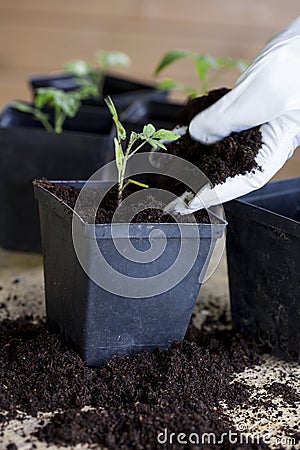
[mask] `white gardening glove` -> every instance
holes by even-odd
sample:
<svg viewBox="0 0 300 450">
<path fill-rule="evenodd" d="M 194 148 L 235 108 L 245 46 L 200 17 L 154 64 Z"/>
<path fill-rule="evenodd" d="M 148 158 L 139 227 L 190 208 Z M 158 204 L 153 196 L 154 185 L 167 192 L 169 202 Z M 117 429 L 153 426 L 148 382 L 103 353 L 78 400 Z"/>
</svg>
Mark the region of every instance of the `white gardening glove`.
<svg viewBox="0 0 300 450">
<path fill-rule="evenodd" d="M 234 131 L 240 131 L 262 124 L 261 128 L 263 145 L 257 156 L 256 161 L 262 170 L 255 170 L 255 172 L 228 178 L 225 183 L 217 185 L 213 190 L 206 185 L 187 206 L 180 199 L 167 206 L 166 210 L 187 214 L 199 209 L 228 201 L 259 188 L 266 184 L 283 165 L 300 143 L 300 16 L 294 22 L 268 42 L 252 63 L 238 79 L 236 85 L 232 90 L 213 105 L 196 116 L 190 123 L 189 131 L 192 138 L 209 145 L 229 135 Z"/>
</svg>

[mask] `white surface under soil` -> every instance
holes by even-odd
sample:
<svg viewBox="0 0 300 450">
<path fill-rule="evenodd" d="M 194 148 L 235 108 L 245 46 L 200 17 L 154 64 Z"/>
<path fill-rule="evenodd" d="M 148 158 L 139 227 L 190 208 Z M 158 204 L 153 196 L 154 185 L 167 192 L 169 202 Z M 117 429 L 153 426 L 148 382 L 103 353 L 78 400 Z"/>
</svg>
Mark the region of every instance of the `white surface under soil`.
<svg viewBox="0 0 300 450">
<path fill-rule="evenodd" d="M 296 363 L 288 363 L 267 355 L 264 362 L 260 365 L 247 369 L 242 373 L 237 374 L 235 380 L 254 387 L 252 395 L 256 400 L 256 405 L 253 409 L 240 407 L 233 410 L 229 405 L 223 404 L 222 408 L 230 417 L 246 439 L 253 439 L 257 436 L 263 437 L 271 448 L 300 449 L 300 442 L 294 442 L 289 436 L 290 430 L 299 432 L 300 412 L 300 402 L 293 407 L 286 404 L 283 398 L 270 395 L 264 387 L 273 382 L 283 383 L 290 386 L 300 393 L 300 366 Z M 0 320 L 7 317 L 14 318 L 30 314 L 37 318 L 45 316 L 42 262 L 41 256 L 37 255 L 5 251 L 0 249 Z M 193 321 L 198 328 L 203 327 L 225 329 L 230 326 L 229 298 L 225 255 L 223 255 L 217 269 L 213 270 L 219 257 L 215 254 L 209 270 L 213 274 L 203 285 L 195 310 Z M 64 447 L 48 446 L 32 437 L 31 433 L 39 427 L 39 422 L 43 419 L 45 425 L 52 413 L 40 413 L 37 418 L 27 416 L 20 411 L 17 419 L 0 426 L 0 450 L 5 450 L 10 443 L 15 443 L 20 450 L 42 449 L 46 448 L 50 450 L 66 448 L 78 449 L 99 448 L 95 446 L 78 445 L 74 447 Z"/>
</svg>

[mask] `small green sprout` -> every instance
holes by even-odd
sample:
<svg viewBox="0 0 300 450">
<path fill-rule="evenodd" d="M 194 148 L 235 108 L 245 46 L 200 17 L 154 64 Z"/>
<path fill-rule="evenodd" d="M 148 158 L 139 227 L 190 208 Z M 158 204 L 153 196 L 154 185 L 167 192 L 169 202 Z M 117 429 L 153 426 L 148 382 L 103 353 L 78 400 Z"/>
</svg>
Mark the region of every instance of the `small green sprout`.
<svg viewBox="0 0 300 450">
<path fill-rule="evenodd" d="M 193 61 L 196 74 L 200 84 L 200 89 L 198 90 L 184 85 L 170 78 L 163 79 L 160 83 L 159 88 L 164 90 L 168 89 L 179 89 L 185 92 L 189 96 L 193 98 L 205 94 L 209 89 L 210 82 L 208 77 L 211 70 L 213 70 L 218 74 L 222 68 L 236 68 L 241 71 L 242 71 L 246 68 L 248 64 L 245 60 L 222 57 L 215 58 L 211 56 L 196 53 L 191 51 L 180 49 L 175 49 L 165 53 L 154 71 L 154 77 L 156 77 L 167 67 L 175 62 L 184 58 L 190 59 Z"/>
<path fill-rule="evenodd" d="M 80 85 L 87 85 L 91 84 L 95 90 L 94 98 L 99 99 L 103 98 L 103 90 L 105 78 L 108 72 L 112 67 L 121 66 L 127 66 L 131 63 L 129 57 L 124 53 L 117 51 L 100 51 L 96 53 L 96 59 L 97 67 L 95 68 L 92 64 L 80 59 L 69 61 L 64 65 L 63 70 L 77 77 Z"/>
<path fill-rule="evenodd" d="M 161 140 L 167 140 L 169 141 L 178 139 L 180 135 L 172 131 L 163 129 L 156 130 L 152 124 L 148 124 L 143 127 L 143 131 L 141 133 L 131 132 L 127 148 L 123 148 L 123 144 L 127 136 L 125 129 L 119 120 L 117 111 L 111 98 L 108 96 L 105 101 L 110 111 L 117 130 L 117 137 L 114 138 L 115 153 L 115 157 L 118 174 L 118 203 L 122 203 L 122 195 L 124 190 L 130 182 L 142 187 L 148 188 L 148 186 L 131 179 L 129 179 L 125 182 L 126 167 L 129 159 L 143 147 L 146 143 L 150 144 L 152 148 L 157 149 L 155 148 L 159 147 L 167 151 L 166 147 Z"/>
<path fill-rule="evenodd" d="M 35 96 L 34 107 L 20 102 L 13 102 L 12 106 L 19 110 L 33 115 L 36 120 L 39 120 L 48 132 L 61 133 L 64 122 L 66 118 L 73 118 L 77 113 L 81 105 L 83 100 L 96 93 L 93 86 L 84 85 L 79 89 L 74 91 L 66 92 L 60 89 L 54 88 L 38 88 L 36 92 L 36 98 Z M 52 126 L 49 119 L 49 115 L 43 112 L 42 108 L 46 106 L 53 108 L 54 112 L 54 125 Z"/>
</svg>

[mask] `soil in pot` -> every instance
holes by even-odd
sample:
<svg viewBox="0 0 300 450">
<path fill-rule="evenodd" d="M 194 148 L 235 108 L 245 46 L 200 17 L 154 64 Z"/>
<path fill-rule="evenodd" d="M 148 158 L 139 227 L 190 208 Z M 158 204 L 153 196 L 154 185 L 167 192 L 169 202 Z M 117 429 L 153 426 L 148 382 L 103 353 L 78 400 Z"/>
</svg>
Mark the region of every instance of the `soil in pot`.
<svg viewBox="0 0 300 450">
<path fill-rule="evenodd" d="M 164 223 L 185 222 L 190 220 L 189 215 L 186 218 L 179 216 L 175 218 L 168 214 L 163 213 L 164 204 L 150 195 L 144 199 L 134 204 L 134 208 L 139 212 L 134 217 L 132 223 Z M 56 184 L 44 179 L 35 183 L 51 192 L 73 209 L 81 189 L 75 186 Z M 106 194 L 97 211 L 95 222 L 97 224 L 102 224 L 111 223 L 115 211 L 118 206 L 117 193 L 117 189 L 114 187 Z M 80 209 L 84 219 L 87 223 L 91 222 L 89 213 L 91 205 L 96 204 L 99 191 L 91 188 L 89 191 L 89 197 L 86 204 Z M 194 215 L 198 223 L 210 223 L 211 219 L 206 211 L 199 211 Z M 119 218 L 121 222 L 127 220 L 129 207 L 124 206 Z M 132 193 L 132 189 L 126 189 L 123 196 L 124 199 Z M 149 208 L 149 201 L 158 206 L 155 208 Z M 95 203 L 93 200 L 95 197 Z"/>
</svg>

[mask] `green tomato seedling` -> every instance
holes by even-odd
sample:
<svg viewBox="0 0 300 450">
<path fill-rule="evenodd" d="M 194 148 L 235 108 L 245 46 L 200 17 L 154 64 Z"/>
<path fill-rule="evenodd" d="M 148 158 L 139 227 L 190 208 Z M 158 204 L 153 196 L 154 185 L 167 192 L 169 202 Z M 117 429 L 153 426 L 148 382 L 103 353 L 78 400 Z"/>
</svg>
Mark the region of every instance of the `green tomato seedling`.
<svg viewBox="0 0 300 450">
<path fill-rule="evenodd" d="M 48 132 L 61 133 L 64 122 L 66 118 L 73 118 L 77 113 L 84 99 L 88 98 L 92 95 L 95 95 L 95 87 L 91 85 L 84 85 L 79 89 L 74 91 L 66 92 L 60 89 L 50 87 L 48 88 L 37 88 L 36 93 L 34 107 L 20 102 L 13 102 L 12 106 L 19 110 L 33 115 L 36 120 L 39 120 Z M 46 106 L 53 108 L 54 112 L 54 126 L 52 126 L 49 119 L 49 115 L 43 112 L 42 108 Z"/>
<path fill-rule="evenodd" d="M 91 84 L 94 88 L 96 93 L 93 98 L 99 99 L 103 98 L 103 90 L 105 78 L 108 72 L 112 67 L 121 66 L 127 66 L 131 63 L 129 57 L 124 53 L 117 51 L 100 51 L 96 53 L 96 60 L 97 66 L 96 68 L 91 64 L 83 60 L 78 59 L 67 62 L 63 67 L 64 71 L 73 75 L 76 76 L 80 85 L 87 85 Z"/>
<path fill-rule="evenodd" d="M 178 139 L 180 135 L 172 131 L 163 129 L 156 130 L 152 124 L 148 124 L 143 127 L 143 131 L 139 133 L 132 131 L 130 135 L 128 144 L 126 148 L 124 148 L 124 141 L 126 140 L 127 134 L 125 129 L 119 120 L 118 114 L 112 99 L 108 96 L 105 101 L 112 115 L 112 117 L 116 127 L 117 135 L 114 139 L 115 155 L 116 164 L 118 172 L 118 203 L 122 203 L 122 195 L 124 190 L 130 182 L 141 187 L 149 188 L 144 184 L 131 179 L 129 179 L 125 182 L 126 167 L 129 159 L 136 153 L 146 144 L 150 144 L 152 148 L 156 149 L 158 147 L 168 150 L 161 140 L 166 140 L 170 141 Z"/>
<path fill-rule="evenodd" d="M 154 72 L 154 76 L 156 77 L 167 67 L 171 65 L 175 62 L 182 59 L 187 58 L 193 61 L 195 71 L 200 84 L 200 89 L 198 90 L 184 85 L 170 78 L 166 78 L 161 81 L 159 85 L 159 88 L 164 90 L 179 89 L 183 91 L 192 98 L 203 95 L 209 90 L 210 83 L 209 80 L 209 74 L 212 69 L 218 73 L 222 69 L 236 68 L 242 71 L 246 68 L 248 64 L 245 60 L 222 57 L 215 58 L 211 56 L 196 53 L 191 51 L 180 49 L 173 49 L 173 50 L 166 52 L 157 66 Z"/>
</svg>

